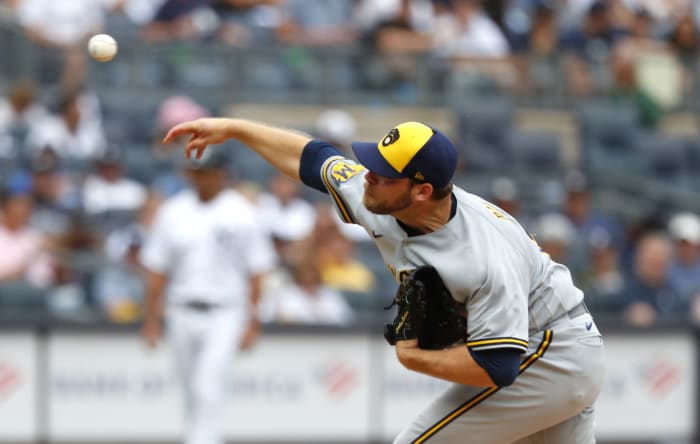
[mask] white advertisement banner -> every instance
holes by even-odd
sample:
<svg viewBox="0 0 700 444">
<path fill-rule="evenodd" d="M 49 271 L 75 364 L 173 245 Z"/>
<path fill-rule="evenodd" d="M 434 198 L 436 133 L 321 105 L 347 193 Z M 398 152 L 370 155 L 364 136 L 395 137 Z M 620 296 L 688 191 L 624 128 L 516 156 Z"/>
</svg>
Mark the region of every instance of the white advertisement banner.
<svg viewBox="0 0 700 444">
<path fill-rule="evenodd" d="M 266 334 L 252 351 L 241 354 L 234 364 L 225 417 L 226 436 L 235 440 L 282 442 L 371 442 L 381 439 L 388 442 L 405 424 L 447 386 L 445 382 L 408 371 L 397 362 L 393 350 L 380 338 L 368 334 L 328 335 L 295 334 Z M 135 334 L 81 333 L 56 332 L 47 336 L 47 356 L 37 362 L 41 343 L 33 333 L 14 332 L 0 335 L 0 442 L 29 442 L 37 440 L 44 412 L 49 441 L 74 442 L 130 442 L 179 441 L 183 428 L 183 408 L 180 387 L 168 348 L 147 349 Z M 600 441 L 629 441 L 692 436 L 696 426 L 697 367 L 694 339 L 689 333 L 654 335 L 606 335 L 609 374 L 597 404 L 597 434 Z M 45 387 L 45 398 L 39 403 L 38 387 Z M 39 371 L 42 362 L 51 364 Z"/>
<path fill-rule="evenodd" d="M 293 335 L 293 336 L 264 336 L 253 350 L 239 355 L 233 367 L 229 401 L 225 415 L 226 436 L 237 439 L 250 438 L 260 440 L 313 440 L 323 442 L 338 440 L 355 440 L 360 442 L 369 440 L 368 410 L 370 403 L 369 376 L 369 339 L 366 335 L 322 337 Z M 177 440 L 183 430 L 181 390 L 168 350 L 164 347 L 154 350 L 146 349 L 135 335 L 91 335 L 58 333 L 50 341 L 49 403 L 51 439 L 65 442 L 96 441 L 148 441 Z"/>
<path fill-rule="evenodd" d="M 36 439 L 37 425 L 37 373 L 37 345 L 36 334 L 32 331 L 25 332 L 0 333 L 0 439 L 7 441 L 13 440 L 20 441 L 32 441 Z"/>
<path fill-rule="evenodd" d="M 370 366 L 370 339 L 369 335 L 327 337 L 302 335 L 265 337 L 251 352 L 240 355 L 235 365 L 232 393 L 228 418 L 228 436 L 270 441 L 325 442 L 350 441 L 367 442 L 370 436 L 369 409 L 371 405 L 370 392 L 371 377 Z"/>
<path fill-rule="evenodd" d="M 148 349 L 137 335 L 92 333 L 56 333 L 51 335 L 49 342 L 49 357 L 50 367 L 48 375 L 49 436 L 52 441 L 75 442 L 95 440 L 139 441 L 176 439 L 182 431 L 180 392 L 171 357 L 165 347 Z"/>
<path fill-rule="evenodd" d="M 696 382 L 698 375 L 694 342 L 691 334 L 680 334 L 650 335 L 606 335 L 606 349 L 608 364 L 606 383 L 596 406 L 597 435 L 600 439 L 613 440 L 629 440 L 683 438 L 691 437 L 696 427 L 695 421 L 697 417 L 695 403 L 697 392 Z"/>
</svg>

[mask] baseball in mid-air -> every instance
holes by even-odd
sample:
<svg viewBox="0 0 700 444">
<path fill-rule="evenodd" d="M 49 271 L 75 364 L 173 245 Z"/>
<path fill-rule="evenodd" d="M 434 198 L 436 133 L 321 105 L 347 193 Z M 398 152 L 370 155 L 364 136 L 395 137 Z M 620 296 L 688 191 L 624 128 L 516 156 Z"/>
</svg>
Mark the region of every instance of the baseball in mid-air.
<svg viewBox="0 0 700 444">
<path fill-rule="evenodd" d="M 106 62 L 111 60 L 117 55 L 118 47 L 116 40 L 108 34 L 97 34 L 90 38 L 87 46 L 89 54 L 96 60 L 102 62 Z"/>
</svg>

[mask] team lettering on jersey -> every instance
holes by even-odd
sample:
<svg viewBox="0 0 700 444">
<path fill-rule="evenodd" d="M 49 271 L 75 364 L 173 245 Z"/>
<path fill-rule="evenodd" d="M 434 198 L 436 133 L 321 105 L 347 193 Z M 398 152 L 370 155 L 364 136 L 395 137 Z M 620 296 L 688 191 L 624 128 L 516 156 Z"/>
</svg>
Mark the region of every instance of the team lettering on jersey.
<svg viewBox="0 0 700 444">
<path fill-rule="evenodd" d="M 333 164 L 331 170 L 331 174 L 333 178 L 337 183 L 341 183 L 345 182 L 365 169 L 362 165 L 347 162 L 343 161 L 338 161 Z"/>
<path fill-rule="evenodd" d="M 502 210 L 495 206 L 491 204 L 485 202 L 484 205 L 496 218 L 504 220 L 511 220 L 511 218 L 506 215 Z"/>
</svg>

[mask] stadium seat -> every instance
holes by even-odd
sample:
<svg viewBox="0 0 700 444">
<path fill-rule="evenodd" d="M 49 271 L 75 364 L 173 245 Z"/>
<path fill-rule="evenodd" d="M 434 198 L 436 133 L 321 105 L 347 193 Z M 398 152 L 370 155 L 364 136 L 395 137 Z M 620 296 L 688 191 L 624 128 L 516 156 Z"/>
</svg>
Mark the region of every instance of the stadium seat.
<svg viewBox="0 0 700 444">
<path fill-rule="evenodd" d="M 501 98 L 481 98 L 474 103 L 463 105 L 456 110 L 456 144 L 467 172 L 496 172 L 503 173 L 508 164 L 509 148 L 507 135 L 513 123 L 513 105 L 509 100 Z"/>
<path fill-rule="evenodd" d="M 639 132 L 636 143 L 642 158 L 645 173 L 654 178 L 669 183 L 689 187 L 691 182 L 691 176 L 686 157 L 687 151 L 687 144 L 685 139 L 681 137 L 662 134 L 658 132 L 645 132 Z"/>
<path fill-rule="evenodd" d="M 577 115 L 579 122 L 581 140 L 583 168 L 589 171 L 603 166 L 640 169 L 640 165 L 635 162 L 637 156 L 634 144 L 639 128 L 637 111 L 633 108 L 621 105 L 617 105 L 604 101 L 588 101 L 578 106 Z"/>
<path fill-rule="evenodd" d="M 692 179 L 691 187 L 696 191 L 700 191 L 700 139 L 696 136 L 685 139 L 685 159 L 688 170 L 688 173 Z"/>
<path fill-rule="evenodd" d="M 516 177 L 529 176 L 537 176 L 541 178 L 547 178 L 560 177 L 564 170 L 559 139 L 557 135 L 549 132 L 513 130 L 508 135 L 509 152 L 513 154 L 512 161 Z"/>
<path fill-rule="evenodd" d="M 0 312 L 3 316 L 16 318 L 18 316 L 40 316 L 45 314 L 47 309 L 46 296 L 46 291 L 23 281 L 10 282 L 0 283 Z"/>
</svg>

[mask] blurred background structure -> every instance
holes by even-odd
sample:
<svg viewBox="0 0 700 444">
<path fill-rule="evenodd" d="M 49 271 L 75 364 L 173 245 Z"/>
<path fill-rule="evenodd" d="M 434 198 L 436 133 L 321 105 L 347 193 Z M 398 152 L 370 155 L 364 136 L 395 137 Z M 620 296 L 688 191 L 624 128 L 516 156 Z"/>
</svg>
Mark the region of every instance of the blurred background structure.
<svg viewBox="0 0 700 444">
<path fill-rule="evenodd" d="M 187 185 L 179 170 L 177 149 L 164 149 L 159 140 L 177 122 L 208 115 L 239 116 L 296 128 L 333 142 L 348 153 L 351 140 L 376 140 L 397 122 L 417 119 L 446 131 L 462 154 L 455 183 L 496 203 L 521 221 L 550 256 L 570 267 L 604 333 L 639 336 L 652 345 L 669 337 L 688 341 L 689 354 L 666 353 L 629 371 L 658 390 L 647 394 L 660 405 L 672 390 L 690 391 L 689 408 L 645 438 L 634 434 L 635 423 L 602 437 L 604 442 L 698 442 L 696 334 L 700 311 L 700 1 L 681 0 L 0 0 L 0 324 L 0 328 L 27 328 L 41 335 L 56 328 L 134 332 L 140 324 L 144 291 L 138 253 L 158 203 Z M 232 142 L 231 184 L 255 202 L 277 250 L 279 268 L 268 277 L 262 315 L 274 337 L 275 330 L 308 332 L 309 324 L 355 336 L 348 323 L 375 333 L 390 314 L 382 309 L 391 299 L 396 286 L 364 230 L 342 225 L 324 196 L 276 176 L 262 159 Z M 115 60 L 101 64 L 88 58 L 84 42 L 97 31 L 112 34 L 120 45 Z M 0 341 L 0 412 L 13 366 Z M 630 380 L 611 370 L 609 393 L 617 400 Z M 51 421 L 45 418 L 33 424 L 36 440 L 51 440 Z M 370 431 L 365 438 L 334 436 L 331 442 L 383 442 Z M 26 436 L 9 434 L 6 440 L 27 441 Z M 634 356 L 620 365 L 635 366 Z M 5 440 L 0 413 L 0 442 Z M 245 439 L 258 440 L 252 431 Z"/>
</svg>

